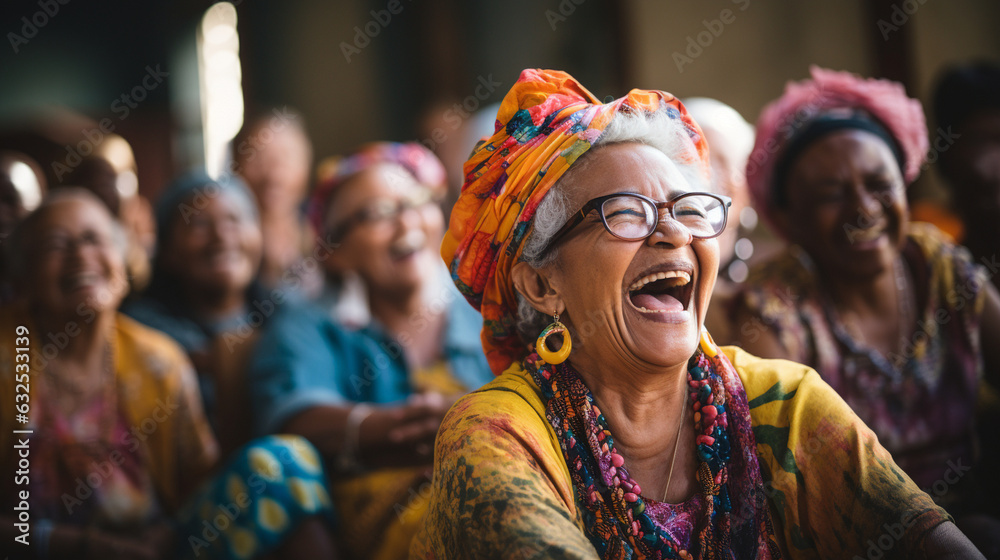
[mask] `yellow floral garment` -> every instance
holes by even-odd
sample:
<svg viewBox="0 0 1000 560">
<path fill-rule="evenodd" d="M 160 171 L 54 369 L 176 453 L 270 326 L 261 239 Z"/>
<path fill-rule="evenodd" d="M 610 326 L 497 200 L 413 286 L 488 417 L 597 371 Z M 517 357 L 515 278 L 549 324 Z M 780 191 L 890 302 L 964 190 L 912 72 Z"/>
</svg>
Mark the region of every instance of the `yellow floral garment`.
<svg viewBox="0 0 1000 560">
<path fill-rule="evenodd" d="M 917 549 L 928 531 L 950 518 L 898 468 L 873 434 L 834 391 L 810 368 L 785 361 L 759 359 L 731 346 L 721 350 L 730 358 L 746 390 L 758 455 L 776 532 L 780 534 L 785 554 L 789 558 L 837 558 L 901 556 L 906 558 Z M 545 406 L 538 387 L 520 364 L 515 364 L 490 384 L 458 401 L 443 422 L 436 443 L 433 490 L 425 523 L 411 547 L 411 559 L 479 558 L 599 558 L 584 532 L 568 471 L 554 431 L 545 418 Z"/>
<path fill-rule="evenodd" d="M 167 513 L 174 513 L 187 495 L 202 480 L 218 459 L 218 447 L 204 414 L 194 372 L 181 348 L 164 335 L 119 314 L 116 318 L 110 339 L 112 351 L 112 367 L 117 385 L 118 404 L 130 431 L 123 441 L 138 451 L 153 483 L 157 498 Z M 6 334 L 0 341 L 0 399 L 5 403 L 14 403 L 16 391 L 15 362 L 15 327 L 21 325 L 29 329 L 31 355 L 29 424 L 16 424 L 13 407 L 4 406 L 7 412 L 0 421 L 0 466 L 11 472 L 15 460 L 12 430 L 33 429 L 39 435 L 49 428 L 38 425 L 38 415 L 31 413 L 41 406 L 39 390 L 46 357 L 59 349 L 55 342 L 79 332 L 80 325 L 67 325 L 67 333 L 38 333 L 27 320 L 23 309 L 5 308 L 0 322 L 0 331 Z M 83 315 L 79 322 L 84 323 L 89 316 Z"/>
</svg>

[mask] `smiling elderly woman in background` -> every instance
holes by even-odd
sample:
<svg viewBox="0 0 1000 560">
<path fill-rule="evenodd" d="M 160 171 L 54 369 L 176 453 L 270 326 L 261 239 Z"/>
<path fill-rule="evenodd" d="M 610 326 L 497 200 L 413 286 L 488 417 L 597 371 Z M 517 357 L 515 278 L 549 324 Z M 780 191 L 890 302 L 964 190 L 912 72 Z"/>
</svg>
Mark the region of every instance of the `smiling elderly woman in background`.
<svg viewBox="0 0 1000 560">
<path fill-rule="evenodd" d="M 29 425 L 15 425 L 13 413 L 5 416 L 0 464 L 12 473 L 16 458 L 11 430 L 28 428 L 32 462 L 29 489 L 9 484 L 0 489 L 0 501 L 11 508 L 20 501 L 14 490 L 30 490 L 32 555 L 39 558 L 203 558 L 224 559 L 333 557 L 329 533 L 329 499 L 323 484 L 321 458 L 303 438 L 276 436 L 257 439 L 219 463 L 219 450 L 203 409 L 195 373 L 182 348 L 167 336 L 116 311 L 128 288 L 124 258 L 128 239 L 105 206 L 93 193 L 79 188 L 64 188 L 55 192 L 21 222 L 11 239 L 12 262 L 24 303 L 0 310 L 0 324 L 10 333 L 20 324 L 28 331 L 0 343 L 0 395 L 8 402 L 30 403 Z M 15 345 L 32 349 L 29 363 L 16 358 Z M 14 398 L 30 389 L 30 402 Z M 10 519 L 0 518 L 7 531 Z"/>
<path fill-rule="evenodd" d="M 743 348 L 763 357 L 789 359 L 814 367 L 872 429 L 900 467 L 954 516 L 967 535 L 989 555 L 1000 543 L 1000 522 L 976 516 L 974 529 L 966 515 L 997 512 L 996 494 L 989 491 L 995 474 L 978 472 L 973 406 L 984 372 L 996 381 L 1000 372 L 1000 301 L 983 268 L 974 263 L 966 249 L 953 245 L 933 225 L 909 222 L 906 188 L 919 174 L 928 146 L 924 116 L 918 101 L 908 98 L 900 84 L 814 68 L 811 80 L 790 84 L 783 96 L 764 109 L 747 174 L 758 209 L 792 245 L 786 252 L 754 272 L 738 300 L 736 327 Z"/>
<path fill-rule="evenodd" d="M 16 491 L 29 491 L 32 554 L 39 558 L 175 558 L 171 517 L 215 464 L 219 451 L 203 412 L 194 374 L 181 349 L 164 335 L 141 325 L 115 311 L 128 290 L 125 268 L 126 237 L 103 203 L 92 193 L 79 188 L 64 188 L 50 196 L 14 230 L 10 248 L 15 279 L 24 302 L 1 310 L 0 323 L 9 335 L 0 341 L 0 393 L 5 401 L 0 462 L 5 473 L 14 473 L 16 457 L 13 438 L 27 438 L 30 448 L 30 482 L 21 487 L 6 481 L 0 493 L 6 516 L 19 501 Z M 14 424 L 14 402 L 30 404 L 27 424 Z M 4 529 L 0 533 L 9 552 L 13 547 L 11 518 L 1 518 Z M 11 436 L 18 429 L 32 430 L 32 434 Z M 17 398 L 28 388 L 31 401 Z M 15 346 L 30 349 L 30 354 L 15 352 Z"/>
<path fill-rule="evenodd" d="M 309 215 L 329 252 L 317 253 L 327 277 L 324 297 L 308 306 L 284 305 L 263 334 L 252 371 L 255 414 L 262 432 L 284 431 L 308 437 L 327 459 L 331 493 L 339 518 L 338 533 L 346 558 L 386 560 L 405 557 L 424 513 L 434 438 L 447 408 L 459 396 L 488 382 L 491 376 L 477 337 L 481 316 L 462 302 L 437 254 L 445 224 L 437 200 L 444 188 L 444 170 L 436 156 L 419 143 L 372 142 L 334 163 L 311 198 Z M 338 313 L 340 279 L 355 274 L 366 295 L 362 304 L 371 320 L 366 324 L 345 325 Z"/>
<path fill-rule="evenodd" d="M 274 305 L 272 294 L 266 291 L 257 279 L 262 260 L 262 232 L 255 202 L 243 182 L 234 176 L 213 179 L 201 172 L 192 172 L 173 181 L 159 197 L 155 205 L 158 245 L 153 264 L 152 282 L 144 294 L 124 307 L 123 311 L 135 319 L 170 336 L 182 346 L 197 371 L 206 413 L 226 455 L 251 440 L 252 410 L 245 405 L 250 396 L 245 377 L 250 355 L 256 343 L 260 325 L 268 319 L 260 310 Z"/>
<path fill-rule="evenodd" d="M 562 71 L 525 70 L 500 107 L 496 132 L 466 162 L 466 183 L 441 250 L 459 288 L 484 315 L 483 344 L 497 380 L 457 402 L 444 420 L 436 442 L 434 482 L 429 516 L 410 553 L 415 558 L 490 558 L 531 557 L 588 558 L 845 558 L 882 545 L 908 557 L 980 557 L 947 517 L 894 463 L 869 430 L 811 369 L 788 362 L 760 360 L 732 347 L 721 351 L 701 328 L 720 262 L 716 237 L 726 225 L 728 200 L 707 193 L 707 149 L 699 129 L 676 98 L 664 92 L 636 90 L 606 105 Z"/>
</svg>

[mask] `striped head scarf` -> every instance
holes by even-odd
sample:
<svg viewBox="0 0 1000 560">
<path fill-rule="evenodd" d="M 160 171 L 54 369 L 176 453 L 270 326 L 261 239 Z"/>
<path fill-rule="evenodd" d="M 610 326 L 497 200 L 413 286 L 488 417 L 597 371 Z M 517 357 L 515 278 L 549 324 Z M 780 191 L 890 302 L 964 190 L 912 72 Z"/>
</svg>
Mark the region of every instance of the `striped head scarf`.
<svg viewBox="0 0 1000 560">
<path fill-rule="evenodd" d="M 671 118 L 680 119 L 687 129 L 692 144 L 687 158 L 708 176 L 708 149 L 700 129 L 676 97 L 666 92 L 634 89 L 626 96 L 604 104 L 568 74 L 559 71 L 526 69 L 504 99 L 497 115 L 494 134 L 479 144 L 463 168 L 465 179 L 461 194 L 455 205 L 442 246 L 442 256 L 458 289 L 483 316 L 482 343 L 493 373 L 497 374 L 528 354 L 516 331 L 516 300 L 510 272 L 519 259 L 536 210 L 546 194 L 564 173 L 589 150 L 617 113 L 665 111 Z"/>
</svg>

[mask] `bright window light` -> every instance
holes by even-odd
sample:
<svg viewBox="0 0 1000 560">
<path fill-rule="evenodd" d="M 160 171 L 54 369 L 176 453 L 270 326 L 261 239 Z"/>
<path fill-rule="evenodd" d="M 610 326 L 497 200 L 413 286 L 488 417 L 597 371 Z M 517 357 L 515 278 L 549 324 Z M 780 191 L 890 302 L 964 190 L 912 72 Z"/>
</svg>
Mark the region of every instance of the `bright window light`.
<svg viewBox="0 0 1000 560">
<path fill-rule="evenodd" d="M 244 106 L 241 82 L 242 73 L 239 58 L 239 38 L 237 30 L 237 11 L 230 2 L 218 2 L 208 9 L 203 17 L 198 34 L 198 49 L 202 123 L 206 171 L 212 178 L 218 178 L 227 163 L 229 143 L 242 127 L 244 115 Z"/>
</svg>

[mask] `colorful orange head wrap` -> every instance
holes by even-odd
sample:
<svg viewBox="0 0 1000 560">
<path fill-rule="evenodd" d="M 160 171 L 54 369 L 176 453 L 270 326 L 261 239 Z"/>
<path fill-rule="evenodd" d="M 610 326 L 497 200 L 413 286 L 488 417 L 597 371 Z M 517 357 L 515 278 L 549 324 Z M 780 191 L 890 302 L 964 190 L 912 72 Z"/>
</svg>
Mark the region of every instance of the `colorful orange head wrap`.
<svg viewBox="0 0 1000 560">
<path fill-rule="evenodd" d="M 677 98 L 666 92 L 634 89 L 625 97 L 603 104 L 572 77 L 561 71 L 526 69 L 504 99 L 498 112 L 494 135 L 479 145 L 464 166 L 465 182 L 450 218 L 450 226 L 442 245 L 442 255 L 458 288 L 483 317 L 482 343 L 493 372 L 498 374 L 528 353 L 516 331 L 516 300 L 510 272 L 519 259 L 537 207 L 554 184 L 596 141 L 617 113 L 664 111 L 671 118 L 679 119 L 687 129 L 692 145 L 687 163 L 697 165 L 707 176 L 708 162 L 707 146 L 700 129 Z"/>
</svg>

